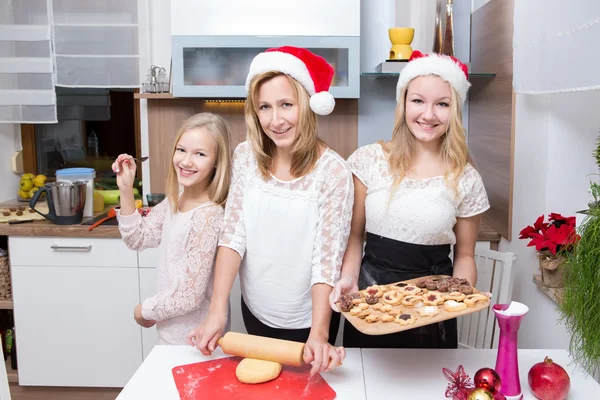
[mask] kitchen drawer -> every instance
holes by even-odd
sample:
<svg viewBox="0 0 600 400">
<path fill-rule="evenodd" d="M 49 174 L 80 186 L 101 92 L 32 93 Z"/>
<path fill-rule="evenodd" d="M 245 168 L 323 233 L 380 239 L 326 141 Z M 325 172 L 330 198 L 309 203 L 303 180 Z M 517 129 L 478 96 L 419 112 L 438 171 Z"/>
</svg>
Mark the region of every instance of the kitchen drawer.
<svg viewBox="0 0 600 400">
<path fill-rule="evenodd" d="M 9 249 L 10 261 L 13 266 L 49 266 L 72 267 L 125 267 L 138 268 L 137 252 L 127 248 L 121 239 L 79 238 L 32 237 L 9 237 Z"/>
<path fill-rule="evenodd" d="M 158 262 L 159 256 L 159 248 L 148 248 L 138 253 L 138 260 L 140 268 L 156 268 Z"/>
</svg>

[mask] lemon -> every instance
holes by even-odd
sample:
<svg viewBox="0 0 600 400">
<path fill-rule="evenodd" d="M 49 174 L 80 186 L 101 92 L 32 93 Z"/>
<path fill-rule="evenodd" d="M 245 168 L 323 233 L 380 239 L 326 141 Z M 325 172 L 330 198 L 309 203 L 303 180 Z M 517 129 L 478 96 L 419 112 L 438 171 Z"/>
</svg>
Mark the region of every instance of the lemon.
<svg viewBox="0 0 600 400">
<path fill-rule="evenodd" d="M 140 208 L 142 208 L 143 204 L 142 200 L 138 199 L 139 200 L 135 200 L 135 207 L 139 209 Z"/>
<path fill-rule="evenodd" d="M 18 192 L 18 196 L 22 199 L 30 199 L 29 192 L 25 192 L 24 190 L 19 190 Z"/>
<path fill-rule="evenodd" d="M 20 182 L 20 189 L 25 192 L 29 192 L 34 186 L 34 184 L 32 180 L 30 179 L 22 179 Z"/>
<path fill-rule="evenodd" d="M 47 178 L 45 175 L 41 174 L 36 176 L 35 177 L 33 180 L 34 185 L 37 187 L 39 187 L 44 186 L 47 179 Z"/>
<path fill-rule="evenodd" d="M 23 174 L 21 178 L 22 180 L 25 179 L 29 179 L 33 180 L 35 177 L 35 175 L 31 173 L 25 173 L 27 174 Z"/>
<path fill-rule="evenodd" d="M 29 198 L 32 198 L 37 190 L 38 192 L 39 190 L 39 188 L 38 187 L 34 187 L 27 193 L 29 194 Z"/>
</svg>

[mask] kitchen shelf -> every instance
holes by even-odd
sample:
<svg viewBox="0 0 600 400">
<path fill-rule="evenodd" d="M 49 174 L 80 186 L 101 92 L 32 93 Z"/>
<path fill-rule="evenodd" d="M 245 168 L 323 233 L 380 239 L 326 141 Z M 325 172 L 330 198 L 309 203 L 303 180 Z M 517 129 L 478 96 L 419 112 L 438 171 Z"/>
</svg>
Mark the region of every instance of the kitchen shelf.
<svg viewBox="0 0 600 400">
<path fill-rule="evenodd" d="M 6 299 L 0 300 L 0 309 L 13 309 L 14 307 L 12 298 L 10 298 Z"/>
<path fill-rule="evenodd" d="M 171 93 L 134 93 L 134 98 L 137 99 L 170 99 L 174 98 L 173 94 Z"/>
<path fill-rule="evenodd" d="M 563 293 L 563 288 L 550 288 L 544 285 L 542 281 L 542 276 L 539 274 L 534 274 L 533 278 L 533 282 L 551 299 L 558 304 L 561 302 Z"/>
<path fill-rule="evenodd" d="M 8 382 L 11 383 L 18 383 L 18 373 L 17 371 L 12 369 L 11 364 L 11 360 L 10 355 L 5 362 L 5 365 L 7 374 Z"/>
<path fill-rule="evenodd" d="M 396 78 L 399 76 L 399 72 L 363 72 L 360 77 L 372 78 L 377 79 L 392 78 Z M 469 73 L 469 80 L 480 78 L 492 78 L 497 75 L 494 73 Z"/>
</svg>

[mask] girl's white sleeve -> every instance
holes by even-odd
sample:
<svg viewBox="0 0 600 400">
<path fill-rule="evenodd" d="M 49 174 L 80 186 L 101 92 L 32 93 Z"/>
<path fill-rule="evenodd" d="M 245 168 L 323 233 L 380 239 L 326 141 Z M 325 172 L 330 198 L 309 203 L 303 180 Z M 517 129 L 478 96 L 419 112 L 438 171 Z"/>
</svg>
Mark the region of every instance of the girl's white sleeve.
<svg viewBox="0 0 600 400">
<path fill-rule="evenodd" d="M 338 280 L 349 235 L 354 201 L 354 189 L 352 175 L 347 165 L 342 161 L 336 160 L 327 170 L 323 185 L 319 197 L 319 219 L 313 252 L 311 285 L 318 283 L 325 283 L 331 286 Z"/>
<path fill-rule="evenodd" d="M 123 241 L 129 249 L 136 251 L 141 251 L 148 248 L 155 248 L 160 245 L 164 220 L 167 212 L 170 212 L 169 207 L 171 206 L 167 198 L 151 209 L 151 211 L 143 218 L 137 210 L 132 215 L 122 216 L 117 209 L 117 219 L 119 223 L 119 228 Z"/>
<path fill-rule="evenodd" d="M 168 265 L 168 268 L 181 268 L 181 275 L 178 284 L 173 286 L 173 291 L 159 293 L 142 301 L 142 316 L 147 320 L 161 321 L 186 314 L 200 307 L 205 297 L 206 291 L 211 280 L 219 236 L 223 225 L 223 210 L 221 206 L 212 206 L 198 211 L 193 215 L 191 228 L 185 249 L 181 249 L 186 253 L 183 266 Z"/>
</svg>

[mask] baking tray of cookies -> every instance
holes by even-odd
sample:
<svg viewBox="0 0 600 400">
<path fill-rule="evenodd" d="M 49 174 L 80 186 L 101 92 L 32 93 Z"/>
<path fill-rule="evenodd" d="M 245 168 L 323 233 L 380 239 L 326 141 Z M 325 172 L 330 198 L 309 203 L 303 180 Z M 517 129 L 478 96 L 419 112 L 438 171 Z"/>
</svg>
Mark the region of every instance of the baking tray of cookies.
<svg viewBox="0 0 600 400">
<path fill-rule="evenodd" d="M 359 292 L 343 295 L 337 305 L 346 319 L 360 332 L 370 335 L 382 335 L 404 331 L 481 311 L 489 307 L 490 303 L 489 297 L 470 285 L 466 280 L 442 275 L 433 275 L 384 285 L 371 286 Z"/>
</svg>

